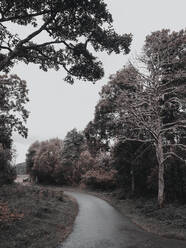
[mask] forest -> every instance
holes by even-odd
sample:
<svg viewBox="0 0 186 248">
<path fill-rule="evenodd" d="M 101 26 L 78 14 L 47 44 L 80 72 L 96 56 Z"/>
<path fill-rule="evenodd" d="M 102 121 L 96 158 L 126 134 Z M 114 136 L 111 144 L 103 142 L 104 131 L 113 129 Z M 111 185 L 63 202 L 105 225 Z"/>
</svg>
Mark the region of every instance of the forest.
<svg viewBox="0 0 186 248">
<path fill-rule="evenodd" d="M 32 184 L 44 186 L 69 186 L 75 188 L 86 188 L 93 191 L 106 192 L 120 191 L 125 199 L 142 199 L 155 201 L 159 209 L 163 209 L 167 204 L 175 203 L 183 207 L 186 203 L 186 30 L 174 31 L 167 29 L 162 29 L 147 34 L 140 54 L 126 63 L 119 71 L 115 72 L 103 86 L 99 96 L 99 100 L 95 107 L 94 117 L 83 130 L 73 129 L 66 133 L 65 138 L 55 138 L 43 141 L 36 141 L 30 145 L 26 155 L 26 170 Z M 99 0 L 93 1 L 39 1 L 15 1 L 0 1 L 0 100 L 0 187 L 4 190 L 5 185 L 14 187 L 14 182 L 17 176 L 14 164 L 15 152 L 13 145 L 13 134 L 17 133 L 26 139 L 28 132 L 26 122 L 30 114 L 25 105 L 29 102 L 27 82 L 23 80 L 17 75 L 12 75 L 11 70 L 16 63 L 38 64 L 43 71 L 62 68 L 66 73 L 65 82 L 72 84 L 78 79 L 95 83 L 105 75 L 102 64 L 93 52 L 105 52 L 109 55 L 113 53 L 125 55 L 129 53 L 132 40 L 132 34 L 120 35 L 114 30 L 112 16 L 109 12 L 104 1 Z M 31 25 L 35 30 L 23 39 L 17 35 L 12 34 L 4 24 L 8 22 L 25 26 Z M 49 38 L 47 42 L 39 43 L 34 39 L 42 32 L 46 32 Z M 4 204 L 0 200 L 0 223 Z M 37 19 L 42 17 L 42 23 Z"/>
</svg>

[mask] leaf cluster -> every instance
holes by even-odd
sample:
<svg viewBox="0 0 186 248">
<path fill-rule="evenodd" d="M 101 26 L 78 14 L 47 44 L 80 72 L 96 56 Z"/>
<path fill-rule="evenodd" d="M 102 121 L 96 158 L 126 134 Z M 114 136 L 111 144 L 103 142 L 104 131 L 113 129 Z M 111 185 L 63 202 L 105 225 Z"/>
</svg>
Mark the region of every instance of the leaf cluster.
<svg viewBox="0 0 186 248">
<path fill-rule="evenodd" d="M 28 117 L 28 112 L 25 108 L 26 103 L 29 101 L 28 98 L 28 90 L 25 81 L 20 79 L 17 75 L 9 75 L 11 76 L 3 75 L 5 76 L 0 76 L 0 128 L 2 135 L 2 137 L 5 136 L 5 138 L 11 137 L 13 131 L 15 131 L 22 135 L 24 137 L 28 136 L 27 135 L 27 129 L 24 125 Z"/>
</svg>

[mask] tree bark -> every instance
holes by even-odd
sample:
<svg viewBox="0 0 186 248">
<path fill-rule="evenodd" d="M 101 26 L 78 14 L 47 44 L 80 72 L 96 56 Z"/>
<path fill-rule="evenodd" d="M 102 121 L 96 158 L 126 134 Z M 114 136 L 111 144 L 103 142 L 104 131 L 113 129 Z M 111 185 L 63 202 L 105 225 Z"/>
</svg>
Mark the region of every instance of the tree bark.
<svg viewBox="0 0 186 248">
<path fill-rule="evenodd" d="M 156 145 L 156 151 L 158 163 L 158 203 L 160 208 L 162 208 L 164 204 L 165 194 L 164 190 L 165 186 L 164 179 L 164 162 L 163 164 L 164 159 L 163 148 L 163 144 L 161 134 Z"/>
<path fill-rule="evenodd" d="M 134 167 L 132 164 L 131 173 L 131 187 L 132 195 L 134 195 L 135 191 L 135 185 L 134 172 Z"/>
</svg>

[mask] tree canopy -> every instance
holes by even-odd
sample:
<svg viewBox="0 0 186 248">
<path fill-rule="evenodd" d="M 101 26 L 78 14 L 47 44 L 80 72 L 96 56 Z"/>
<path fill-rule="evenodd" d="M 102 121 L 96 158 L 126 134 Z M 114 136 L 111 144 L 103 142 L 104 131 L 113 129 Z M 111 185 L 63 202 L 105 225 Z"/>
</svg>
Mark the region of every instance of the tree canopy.
<svg viewBox="0 0 186 248">
<path fill-rule="evenodd" d="M 73 83 L 74 76 L 79 79 L 95 81 L 101 78 L 104 74 L 101 62 L 93 55 L 92 51 L 105 51 L 109 54 L 113 52 L 118 53 L 122 52 L 127 54 L 129 51 L 129 47 L 132 39 L 131 34 L 126 34 L 120 35 L 116 33 L 113 27 L 113 21 L 112 16 L 109 12 L 106 5 L 103 0 L 40 0 L 42 1 L 35 0 L 31 1 L 27 0 L 0 0 L 0 35 L 1 39 L 0 46 L 0 71 L 9 71 L 13 65 L 19 61 L 23 61 L 27 64 L 32 63 L 39 64 L 41 69 L 46 71 L 50 68 L 58 69 L 62 66 L 67 73 L 66 81 Z M 18 34 L 14 34 L 9 31 L 7 25 L 10 22 L 19 25 L 25 26 L 29 25 L 31 31 L 27 37 L 21 38 Z M 48 38 L 42 43 L 37 42 L 37 37 L 42 33 L 46 33 Z"/>
<path fill-rule="evenodd" d="M 24 125 L 28 117 L 28 112 L 25 107 L 26 103 L 29 101 L 27 96 L 28 92 L 25 81 L 20 79 L 17 75 L 11 75 L 9 76 L 5 75 L 0 77 L 0 169 L 1 173 L 0 178 L 0 184 L 13 182 L 16 176 L 15 170 L 11 166 L 11 162 L 13 158 L 15 152 L 12 148 L 12 132 L 16 132 L 25 137 L 27 136 L 27 129 Z"/>
<path fill-rule="evenodd" d="M 103 87 L 100 100 L 96 107 L 94 122 L 91 124 L 90 137 L 96 138 L 102 140 L 108 140 L 112 138 L 117 139 L 150 142 L 154 145 L 159 169 L 159 192 L 158 196 L 159 200 L 159 205 L 162 206 L 164 199 L 164 164 L 171 159 L 177 159 L 185 164 L 185 156 L 183 152 L 186 148 L 185 144 L 181 142 L 182 133 L 186 130 L 185 101 L 185 44 L 186 35 L 185 31 L 175 32 L 170 33 L 170 30 L 162 30 L 153 33 L 146 38 L 142 56 L 138 60 L 138 66 L 134 67 L 131 63 L 111 78 L 111 80 L 107 85 Z"/>
<path fill-rule="evenodd" d="M 28 101 L 28 90 L 25 81 L 20 79 L 17 75 L 13 75 L 9 76 L 3 75 L 5 76 L 0 76 L 0 143 L 2 143 L 4 147 L 9 149 L 11 145 L 11 140 L 12 132 L 15 131 L 22 135 L 24 137 L 28 136 L 27 135 L 27 129 L 24 125 L 28 117 L 28 112 L 25 108 L 25 105 Z"/>
</svg>

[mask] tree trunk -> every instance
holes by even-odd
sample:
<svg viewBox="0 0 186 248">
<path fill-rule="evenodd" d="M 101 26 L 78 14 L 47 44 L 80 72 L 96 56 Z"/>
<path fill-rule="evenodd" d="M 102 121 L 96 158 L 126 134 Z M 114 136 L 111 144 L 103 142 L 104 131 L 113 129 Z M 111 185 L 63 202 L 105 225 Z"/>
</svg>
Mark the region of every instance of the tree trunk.
<svg viewBox="0 0 186 248">
<path fill-rule="evenodd" d="M 132 164 L 131 173 L 131 187 L 132 195 L 134 195 L 135 191 L 135 185 L 134 172 L 134 168 L 132 167 L 134 167 Z"/>
<path fill-rule="evenodd" d="M 158 163 L 158 203 L 160 208 L 162 208 L 164 204 L 164 197 L 165 199 L 164 194 L 165 194 L 164 190 L 165 186 L 164 181 L 164 165 L 163 161 L 164 161 L 163 149 L 162 138 L 160 134 L 160 138 L 159 136 L 158 141 L 156 145 L 156 151 Z"/>
</svg>

